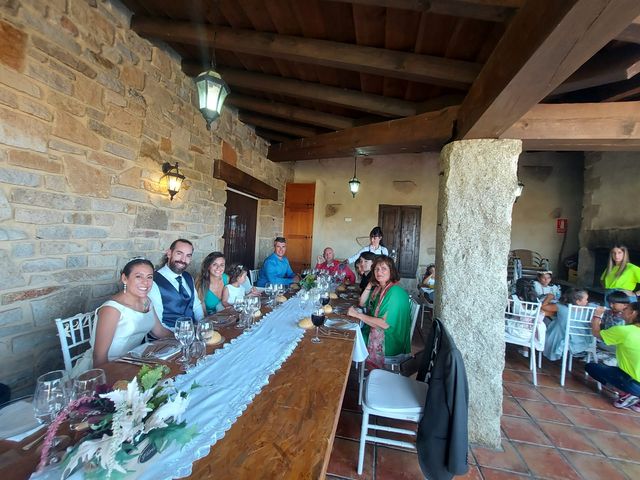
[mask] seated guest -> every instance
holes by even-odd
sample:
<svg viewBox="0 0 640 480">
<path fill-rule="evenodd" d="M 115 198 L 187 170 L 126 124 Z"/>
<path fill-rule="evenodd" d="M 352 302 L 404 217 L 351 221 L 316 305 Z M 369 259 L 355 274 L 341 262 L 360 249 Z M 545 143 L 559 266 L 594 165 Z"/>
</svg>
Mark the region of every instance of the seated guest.
<svg viewBox="0 0 640 480">
<path fill-rule="evenodd" d="M 365 290 L 371 279 L 372 274 L 371 270 L 373 262 L 377 257 L 377 255 L 370 252 L 363 252 L 357 261 L 357 269 L 361 279 L 359 287 L 360 285 L 361 294 Z"/>
<path fill-rule="evenodd" d="M 426 267 L 425 273 L 421 282 L 420 285 L 421 290 L 426 294 L 432 303 L 434 299 L 435 279 L 435 264 L 431 264 Z"/>
<path fill-rule="evenodd" d="M 552 276 L 552 271 L 542 271 L 537 273 L 537 278 L 533 283 L 537 298 L 543 305 L 556 302 L 559 300 L 561 293 L 560 287 L 556 285 L 551 284 Z"/>
<path fill-rule="evenodd" d="M 354 263 L 359 257 L 361 253 L 368 252 L 378 255 L 388 255 L 388 249 L 380 244 L 383 236 L 381 228 L 378 225 L 371 230 L 370 235 L 370 245 L 363 247 L 356 253 L 347 259 L 344 263 Z"/>
<path fill-rule="evenodd" d="M 256 286 L 261 287 L 265 287 L 267 283 L 289 285 L 300 280 L 299 278 L 292 270 L 288 260 L 285 256 L 286 250 L 286 239 L 283 237 L 276 237 L 274 241 L 274 252 L 266 258 L 260 271 Z"/>
<path fill-rule="evenodd" d="M 554 361 L 562 358 L 564 347 L 564 342 L 568 319 L 569 305 L 587 306 L 588 302 L 588 294 L 586 291 L 577 289 L 568 289 L 561 297 L 556 305 L 556 313 L 555 318 L 550 324 L 547 329 L 544 352 L 543 353 L 548 359 Z M 575 353 L 585 352 L 591 344 L 592 339 L 588 337 L 578 336 L 570 336 L 570 352 Z"/>
<path fill-rule="evenodd" d="M 196 280 L 196 286 L 199 296 L 202 300 L 203 306 L 207 315 L 213 314 L 223 309 L 222 299 L 224 287 L 229 283 L 229 277 L 225 272 L 226 262 L 223 253 L 215 251 L 206 256 L 202 263 L 201 268 Z"/>
<path fill-rule="evenodd" d="M 234 265 L 229 272 L 229 281 L 227 285 L 225 285 L 222 296 L 222 304 L 226 307 L 230 307 L 234 305 L 237 299 L 243 299 L 246 294 L 253 295 L 258 295 L 257 291 L 254 286 L 248 293 L 245 289 L 244 285 L 246 281 L 248 274 L 247 270 L 241 265 Z"/>
<path fill-rule="evenodd" d="M 163 259 L 163 266 L 154 273 L 154 282 L 149 297 L 158 316 L 164 325 L 171 329 L 175 326 L 176 319 L 182 317 L 189 317 L 198 321 L 204 318 L 204 311 L 199 297 L 196 293 L 193 277 L 185 270 L 191 262 L 193 253 L 193 244 L 187 239 L 178 239 L 171 244 Z"/>
<path fill-rule="evenodd" d="M 392 258 L 385 256 L 378 256 L 373 265 L 373 278 L 370 283 L 373 289 L 369 298 L 367 308 L 368 314 L 362 313 L 353 307 L 349 308 L 348 315 L 356 318 L 365 324 L 362 331 L 369 353 L 367 364 L 374 368 L 384 368 L 384 357 L 411 353 L 411 335 L 410 300 L 408 294 L 399 284 L 400 276 Z"/>
<path fill-rule="evenodd" d="M 355 283 L 355 275 L 349 266 L 335 260 L 334 251 L 331 247 L 326 247 L 323 252 L 322 256 L 318 257 L 318 262 L 315 267 L 316 270 L 325 271 L 333 275 L 340 273 L 344 273 L 345 277 L 344 277 L 347 284 L 351 284 Z"/>
<path fill-rule="evenodd" d="M 153 265 L 150 261 L 143 258 L 137 258 L 128 262 L 124 267 L 121 273 L 121 280 L 123 284 L 123 290 L 101 305 L 96 311 L 97 320 L 94 334 L 91 339 L 93 367 L 98 367 L 107 362 L 112 361 L 124 355 L 132 349 L 141 344 L 148 332 L 152 332 L 156 338 L 172 336 L 172 332 L 164 327 L 160 322 L 148 295 L 153 283 L 154 273 Z M 85 368 L 79 366 L 81 359 L 76 366 L 82 371 L 92 367 L 87 363 Z"/>
<path fill-rule="evenodd" d="M 598 307 L 594 315 L 601 319 L 601 329 L 604 330 L 616 325 L 624 325 L 625 322 L 622 314 L 628 304 L 631 303 L 629 297 L 625 291 L 619 290 L 615 290 L 608 295 L 609 308 L 603 307 Z"/>
<path fill-rule="evenodd" d="M 628 408 L 640 414 L 640 305 L 637 301 L 626 306 L 623 312 L 625 324 L 613 326 L 605 330 L 601 329 L 601 320 L 598 316 L 593 317 L 591 326 L 593 335 L 601 339 L 608 345 L 615 345 L 618 366 L 612 366 L 596 363 L 588 363 L 585 367 L 586 372 L 601 384 L 608 384 L 619 390 L 621 395 L 618 400 L 613 403 L 616 408 Z"/>
</svg>

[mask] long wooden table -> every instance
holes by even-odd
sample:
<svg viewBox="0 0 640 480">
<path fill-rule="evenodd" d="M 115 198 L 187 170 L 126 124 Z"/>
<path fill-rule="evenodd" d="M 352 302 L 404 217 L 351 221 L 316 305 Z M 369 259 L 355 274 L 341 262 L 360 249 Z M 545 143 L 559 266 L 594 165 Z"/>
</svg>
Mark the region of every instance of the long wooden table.
<svg viewBox="0 0 640 480">
<path fill-rule="evenodd" d="M 354 341 L 354 332 L 348 332 L 348 337 L 323 337 L 321 344 L 311 344 L 313 330 L 306 332 L 301 342 L 279 370 L 269 378 L 269 382 L 238 419 L 224 437 L 215 444 L 207 456 L 194 463 L 191 478 L 241 479 L 248 478 L 293 479 L 313 479 L 324 478 L 328 464 L 349 372 Z M 24 453 L 20 448 L 39 435 L 35 434 L 19 443 L 0 440 L 0 478 L 7 480 L 28 478 L 38 463 L 36 448 Z M 139 366 L 113 362 L 104 366 L 109 381 L 134 378 Z M 228 342 L 243 332 L 233 326 L 218 329 Z M 168 362 L 174 376 L 180 369 L 175 362 Z"/>
</svg>

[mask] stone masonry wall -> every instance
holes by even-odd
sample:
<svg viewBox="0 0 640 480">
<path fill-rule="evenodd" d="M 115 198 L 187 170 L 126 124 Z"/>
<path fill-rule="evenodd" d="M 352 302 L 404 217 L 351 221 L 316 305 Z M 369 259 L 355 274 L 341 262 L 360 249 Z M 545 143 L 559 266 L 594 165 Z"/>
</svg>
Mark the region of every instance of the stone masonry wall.
<svg viewBox="0 0 640 480">
<path fill-rule="evenodd" d="M 276 165 L 266 159 L 267 145 L 237 119 L 237 114 L 228 107 L 209 133 L 198 109 L 194 83 L 180 71 L 180 60 L 173 52 L 155 46 L 128 29 L 130 13 L 117 1 L 77 0 L 11 0 L 0 3 L 0 262 L 5 272 L 0 281 L 0 381 L 11 385 L 14 396 L 31 391 L 35 376 L 63 365 L 53 319 L 91 310 L 118 289 L 119 270 L 132 255 L 144 255 L 158 263 L 163 250 L 177 237 L 191 238 L 196 250 L 191 270 L 195 272 L 204 254 L 223 247 L 225 183 L 212 178 L 212 160 L 231 156 L 236 166 L 280 190 L 278 202 L 260 201 L 258 230 L 261 260 L 273 235 L 282 231 L 284 184 L 293 175 L 290 166 Z M 165 162 L 178 163 L 187 178 L 181 192 L 170 202 L 160 166 Z"/>
</svg>

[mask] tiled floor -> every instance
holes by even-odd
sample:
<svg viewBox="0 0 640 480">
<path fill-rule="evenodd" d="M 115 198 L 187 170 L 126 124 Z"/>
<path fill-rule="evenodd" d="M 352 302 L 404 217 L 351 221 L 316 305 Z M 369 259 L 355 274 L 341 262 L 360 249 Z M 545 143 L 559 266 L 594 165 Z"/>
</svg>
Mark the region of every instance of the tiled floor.
<svg viewBox="0 0 640 480">
<path fill-rule="evenodd" d="M 620 410 L 613 407 L 607 392 L 598 393 L 594 382 L 584 378 L 581 362 L 574 363 L 574 374 L 568 374 L 564 389 L 559 384 L 559 362 L 543 361 L 543 367 L 538 374 L 538 388 L 532 385 L 527 359 L 520 356 L 515 349 L 508 348 L 504 375 L 502 430 L 502 449 L 498 451 L 472 445 L 469 454 L 469 474 L 459 478 L 478 479 L 515 479 L 524 478 L 605 480 L 640 479 L 640 415 L 628 410 Z M 423 478 L 415 453 L 391 447 L 367 444 L 363 476 L 356 475 L 356 468 L 361 417 L 361 411 L 357 404 L 357 385 L 352 371 L 328 470 L 328 479 L 410 480 Z"/>
</svg>

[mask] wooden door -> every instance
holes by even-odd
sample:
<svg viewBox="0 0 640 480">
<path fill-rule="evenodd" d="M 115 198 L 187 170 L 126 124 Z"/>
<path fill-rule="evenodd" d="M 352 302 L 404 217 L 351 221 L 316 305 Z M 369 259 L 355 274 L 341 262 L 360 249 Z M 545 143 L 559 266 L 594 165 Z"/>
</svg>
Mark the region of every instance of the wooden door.
<svg viewBox="0 0 640 480">
<path fill-rule="evenodd" d="M 419 256 L 420 238 L 421 206 L 409 206 L 379 205 L 379 219 L 378 223 L 382 229 L 384 237 L 383 244 L 388 248 L 390 255 L 394 249 L 396 251 L 397 265 L 401 276 L 407 278 L 415 278 Z"/>
<path fill-rule="evenodd" d="M 294 272 L 298 273 L 305 268 L 309 268 L 311 255 L 315 191 L 315 184 L 296 184 L 290 183 L 286 187 L 284 227 L 284 234 L 287 240 L 287 256 Z"/>
<path fill-rule="evenodd" d="M 255 261 L 255 245 L 257 214 L 257 200 L 228 190 L 226 204 L 224 238 L 225 239 L 224 250 L 225 259 L 228 266 L 234 263 L 239 263 L 243 265 L 248 269 L 253 269 Z"/>
</svg>

